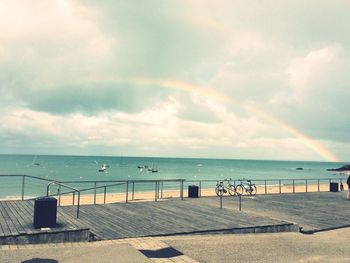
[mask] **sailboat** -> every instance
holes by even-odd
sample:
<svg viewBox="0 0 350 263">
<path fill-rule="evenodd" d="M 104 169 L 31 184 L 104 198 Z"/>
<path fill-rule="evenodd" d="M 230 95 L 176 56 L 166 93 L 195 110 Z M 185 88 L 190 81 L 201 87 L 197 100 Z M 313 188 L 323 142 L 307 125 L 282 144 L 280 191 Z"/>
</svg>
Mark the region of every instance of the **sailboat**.
<svg viewBox="0 0 350 263">
<path fill-rule="evenodd" d="M 40 163 L 36 162 L 37 156 L 34 156 L 32 163 L 33 166 L 40 166 Z"/>
</svg>

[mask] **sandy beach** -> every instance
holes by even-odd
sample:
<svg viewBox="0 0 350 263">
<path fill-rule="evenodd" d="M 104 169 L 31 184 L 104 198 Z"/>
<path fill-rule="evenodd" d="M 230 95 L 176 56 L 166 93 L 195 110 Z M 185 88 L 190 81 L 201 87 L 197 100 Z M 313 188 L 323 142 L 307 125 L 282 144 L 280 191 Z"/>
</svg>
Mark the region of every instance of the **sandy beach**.
<svg viewBox="0 0 350 263">
<path fill-rule="evenodd" d="M 93 194 L 85 195 L 81 195 L 80 200 L 80 205 L 89 204 L 101 204 L 105 203 L 126 202 L 126 196 L 125 192 L 123 193 L 107 193 L 105 198 L 104 194 L 97 194 L 95 199 Z M 281 190 L 279 186 L 268 186 L 265 188 L 265 186 L 257 186 L 257 195 L 261 195 L 265 194 L 266 189 L 266 194 L 292 193 L 293 193 L 293 185 L 289 184 L 287 185 L 281 185 Z M 319 184 L 319 188 L 317 184 L 308 184 L 307 187 L 304 185 L 294 185 L 294 193 L 311 192 L 329 192 L 329 184 Z M 133 196 L 131 191 L 128 196 L 128 202 L 153 201 L 156 199 L 156 195 L 155 191 L 150 191 L 148 192 L 135 192 Z M 157 201 L 161 201 L 180 197 L 180 190 L 164 190 L 163 192 L 159 191 L 159 196 L 157 196 Z M 59 198 L 57 197 L 61 206 L 72 205 L 73 203 L 73 194 L 66 194 L 68 195 L 63 195 Z M 201 196 L 215 196 L 214 186 L 213 188 L 206 188 L 201 190 Z M 187 188 L 184 188 L 183 197 L 188 197 L 188 193 Z M 344 194 L 345 196 L 348 187 L 344 184 Z M 76 194 L 74 204 L 77 204 L 78 200 L 78 196 Z"/>
</svg>

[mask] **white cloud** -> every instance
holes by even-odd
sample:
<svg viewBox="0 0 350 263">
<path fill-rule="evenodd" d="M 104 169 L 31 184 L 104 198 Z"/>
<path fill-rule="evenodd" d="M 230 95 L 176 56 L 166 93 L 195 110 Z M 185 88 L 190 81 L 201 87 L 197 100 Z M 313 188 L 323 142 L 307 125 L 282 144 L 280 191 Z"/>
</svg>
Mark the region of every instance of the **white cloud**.
<svg viewBox="0 0 350 263">
<path fill-rule="evenodd" d="M 291 86 L 296 89 L 301 88 L 307 88 L 308 85 L 312 85 L 313 81 L 321 76 L 327 68 L 331 65 L 334 60 L 339 54 L 342 49 L 338 46 L 334 46 L 310 51 L 306 56 L 292 59 L 289 67 L 290 81 Z"/>
</svg>

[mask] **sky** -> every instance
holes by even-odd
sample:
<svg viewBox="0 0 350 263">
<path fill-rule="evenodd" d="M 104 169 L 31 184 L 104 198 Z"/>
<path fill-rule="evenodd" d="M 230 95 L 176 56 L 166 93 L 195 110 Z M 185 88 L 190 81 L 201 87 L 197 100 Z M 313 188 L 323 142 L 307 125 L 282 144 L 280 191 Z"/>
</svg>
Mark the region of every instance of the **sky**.
<svg viewBox="0 0 350 263">
<path fill-rule="evenodd" d="M 215 0 L 108 0 L 92 1 L 0 0 L 0 154 L 43 154 L 176 157 L 325 161 L 350 161 L 350 119 L 349 110 L 350 88 L 350 2 L 346 0 L 323 1 L 267 0 Z"/>
</svg>

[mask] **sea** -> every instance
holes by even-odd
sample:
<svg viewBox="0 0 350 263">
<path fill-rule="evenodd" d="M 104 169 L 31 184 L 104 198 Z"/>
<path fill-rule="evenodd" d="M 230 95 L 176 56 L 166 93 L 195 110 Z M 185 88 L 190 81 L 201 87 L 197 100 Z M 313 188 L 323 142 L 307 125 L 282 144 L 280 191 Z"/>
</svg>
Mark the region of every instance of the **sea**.
<svg viewBox="0 0 350 263">
<path fill-rule="evenodd" d="M 15 175 L 28 175 L 44 179 L 47 181 L 26 177 L 24 191 L 25 197 L 33 197 L 45 195 L 49 180 L 61 181 L 77 189 L 84 189 L 93 187 L 95 181 L 106 181 L 97 183 L 98 186 L 111 184 L 107 181 L 124 180 L 161 180 L 186 179 L 185 187 L 190 184 L 198 184 L 199 180 L 203 180 L 202 187 L 215 187 L 215 180 L 230 179 L 234 180 L 249 179 L 259 184 L 266 180 L 270 186 L 278 184 L 280 179 L 284 183 L 290 183 L 289 179 L 306 179 L 311 181 L 318 178 L 327 180 L 346 176 L 341 174 L 327 171 L 328 168 L 337 168 L 348 163 L 338 162 L 289 161 L 249 160 L 224 159 L 171 158 L 149 157 L 103 156 L 70 156 L 48 155 L 0 155 L 0 198 L 5 199 L 18 198 L 22 193 L 22 178 Z M 154 183 L 140 182 L 135 185 L 135 191 L 154 191 Z M 110 187 L 107 192 L 125 192 L 125 185 Z M 178 189 L 178 182 L 168 182 L 163 185 L 164 189 Z M 109 165 L 105 172 L 98 172 L 103 164 Z M 86 195 L 93 191 L 85 191 Z M 104 191 L 101 187 L 98 192 Z M 301 180 L 295 182 L 303 183 Z M 150 171 L 153 167 L 154 172 Z"/>
</svg>

